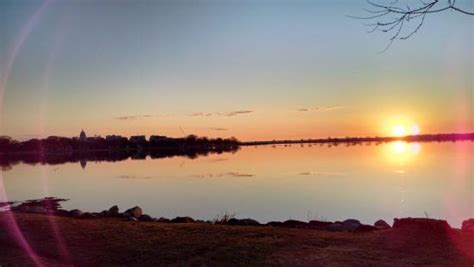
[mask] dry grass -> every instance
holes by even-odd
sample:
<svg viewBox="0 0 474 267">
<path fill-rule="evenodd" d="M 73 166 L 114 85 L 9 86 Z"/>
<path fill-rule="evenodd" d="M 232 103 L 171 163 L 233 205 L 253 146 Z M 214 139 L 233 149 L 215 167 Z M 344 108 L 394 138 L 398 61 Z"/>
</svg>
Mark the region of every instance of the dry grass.
<svg viewBox="0 0 474 267">
<path fill-rule="evenodd" d="M 234 226 L 203 224 L 175 224 L 135 222 L 127 222 L 116 219 L 82 220 L 68 218 L 26 214 L 16 214 L 16 221 L 33 248 L 40 257 L 43 264 L 48 266 L 69 263 L 78 266 L 109 266 L 126 265 L 145 266 L 168 265 L 289 265 L 297 266 L 350 265 L 366 266 L 371 265 L 433 265 L 472 266 L 474 255 L 474 234 L 454 230 L 447 233 L 434 233 L 416 229 L 393 229 L 369 233 L 348 233 L 269 227 Z M 0 266 L 31 265 L 31 261 L 17 244 L 3 223 L 4 215 L 0 215 Z M 65 243 L 67 252 L 62 257 L 51 226 L 51 219 L 55 222 Z"/>
</svg>

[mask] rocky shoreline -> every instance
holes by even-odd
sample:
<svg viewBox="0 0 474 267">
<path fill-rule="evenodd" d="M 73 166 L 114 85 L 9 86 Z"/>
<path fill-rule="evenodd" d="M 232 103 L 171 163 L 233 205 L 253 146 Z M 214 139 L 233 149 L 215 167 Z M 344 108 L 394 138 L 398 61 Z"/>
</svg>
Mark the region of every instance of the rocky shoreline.
<svg viewBox="0 0 474 267">
<path fill-rule="evenodd" d="M 334 222 L 314 220 L 306 221 L 293 220 L 279 221 L 273 221 L 266 223 L 261 223 L 256 220 L 249 218 L 238 219 L 231 216 L 224 216 L 221 218 L 213 220 L 196 220 L 190 217 L 178 217 L 171 219 L 161 217 L 157 218 L 151 216 L 144 213 L 142 208 L 138 206 L 133 207 L 121 212 L 118 206 L 115 205 L 108 209 L 100 212 L 86 212 L 78 209 L 66 210 L 61 208 L 60 202 L 68 200 L 50 197 L 38 200 L 30 200 L 18 203 L 17 202 L 3 203 L 3 206 L 8 206 L 9 210 L 3 212 L 42 214 L 50 216 L 56 216 L 69 217 L 77 219 L 99 219 L 114 218 L 132 222 L 148 222 L 171 223 L 201 223 L 222 225 L 243 226 L 264 226 L 269 227 L 300 228 L 341 232 L 369 232 L 394 228 L 401 228 L 408 227 L 439 232 L 444 232 L 453 229 L 445 220 L 439 220 L 427 218 L 395 218 L 392 226 L 383 220 L 376 221 L 373 225 L 363 224 L 358 219 L 349 219 Z M 474 218 L 470 218 L 462 222 L 462 231 L 467 231 L 474 232 Z"/>
</svg>

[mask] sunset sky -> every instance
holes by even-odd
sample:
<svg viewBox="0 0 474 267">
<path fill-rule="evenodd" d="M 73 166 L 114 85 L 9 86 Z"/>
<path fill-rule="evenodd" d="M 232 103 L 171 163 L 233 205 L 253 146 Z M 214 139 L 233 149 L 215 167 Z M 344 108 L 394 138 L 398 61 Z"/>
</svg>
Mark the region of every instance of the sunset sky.
<svg viewBox="0 0 474 267">
<path fill-rule="evenodd" d="M 77 136 L 82 128 L 90 135 L 122 134 L 126 136 L 138 134 L 180 136 L 187 134 L 228 137 L 234 136 L 241 140 L 318 138 L 331 136 L 390 135 L 397 124 L 408 128 L 417 125 L 421 133 L 458 132 L 474 131 L 473 97 L 474 73 L 473 65 L 474 17 L 450 12 L 429 16 L 420 31 L 408 40 L 395 42 L 385 53 L 378 53 L 387 46 L 391 35 L 381 33 L 367 34 L 369 28 L 346 15 L 367 15 L 362 8 L 367 8 L 366 0 L 296 1 L 103 1 L 32 1 L 4 0 L 0 3 L 0 133 L 20 140 L 51 135 Z M 458 5 L 474 10 L 473 1 L 463 0 Z"/>
</svg>

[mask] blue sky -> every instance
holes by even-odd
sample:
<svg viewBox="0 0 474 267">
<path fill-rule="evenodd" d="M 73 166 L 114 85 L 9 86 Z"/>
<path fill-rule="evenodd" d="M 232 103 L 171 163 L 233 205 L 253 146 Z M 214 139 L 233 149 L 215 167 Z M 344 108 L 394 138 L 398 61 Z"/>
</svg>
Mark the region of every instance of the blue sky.
<svg viewBox="0 0 474 267">
<path fill-rule="evenodd" d="M 49 1 L 1 1 L 0 6 L 0 70 L 6 74 L 9 59 L 14 58 L 2 95 L 2 133 L 21 139 L 32 136 L 75 135 L 83 128 L 91 134 L 115 133 L 129 135 L 138 133 L 180 135 L 184 132 L 213 136 L 234 136 L 244 139 L 288 138 L 386 134 L 383 129 L 396 120 L 416 122 L 426 132 L 473 130 L 472 103 L 473 79 L 473 17 L 448 12 L 430 16 L 418 34 L 408 40 L 395 42 L 385 53 L 378 53 L 387 45 L 390 34 L 367 34 L 363 22 L 349 18 L 345 15 L 365 15 L 366 1 L 335 1 Z M 459 3 L 468 9 L 473 7 L 472 0 Z M 23 42 L 19 42 L 22 32 L 26 34 Z"/>
</svg>

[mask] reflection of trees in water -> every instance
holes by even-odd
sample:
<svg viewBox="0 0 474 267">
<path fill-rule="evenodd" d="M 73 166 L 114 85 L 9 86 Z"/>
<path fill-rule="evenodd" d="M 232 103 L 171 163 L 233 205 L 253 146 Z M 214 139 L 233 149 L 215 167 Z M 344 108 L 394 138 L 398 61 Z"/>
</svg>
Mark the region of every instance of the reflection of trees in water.
<svg viewBox="0 0 474 267">
<path fill-rule="evenodd" d="M 79 162 L 82 168 L 86 167 L 88 161 L 99 162 L 115 162 L 129 159 L 138 160 L 145 160 L 148 156 L 152 159 L 157 159 L 174 157 L 179 156 L 186 157 L 190 159 L 193 159 L 211 154 L 234 153 L 239 150 L 239 146 L 233 146 L 227 147 L 223 146 L 210 148 L 190 147 L 178 150 L 174 149 L 157 149 L 128 151 L 124 150 L 110 151 L 82 151 L 58 153 L 42 153 L 38 152 L 26 153 L 18 153 L 0 154 L 0 166 L 3 171 L 11 170 L 14 165 L 22 163 L 30 165 L 42 164 L 55 165 L 70 163 L 75 163 Z"/>
<path fill-rule="evenodd" d="M 145 159 L 149 156 L 154 159 L 178 156 L 183 156 L 193 159 L 199 156 L 205 156 L 211 153 L 215 153 L 219 154 L 227 152 L 236 152 L 239 148 L 239 141 L 234 138 L 225 139 L 221 138 L 210 139 L 210 138 L 191 135 L 181 138 L 172 138 L 164 136 L 151 136 L 148 141 L 144 136 L 133 136 L 128 139 L 120 136 L 94 137 L 88 137 L 82 132 L 80 138 L 71 138 L 52 136 L 45 139 L 32 139 L 27 141 L 21 142 L 12 139 L 6 136 L 0 136 L 0 167 L 4 170 L 9 170 L 14 165 L 19 163 L 32 164 L 52 164 L 50 165 L 79 162 L 82 168 L 86 167 L 88 161 L 106 161 L 111 162 L 125 160 L 130 158 L 135 160 Z"/>
</svg>

